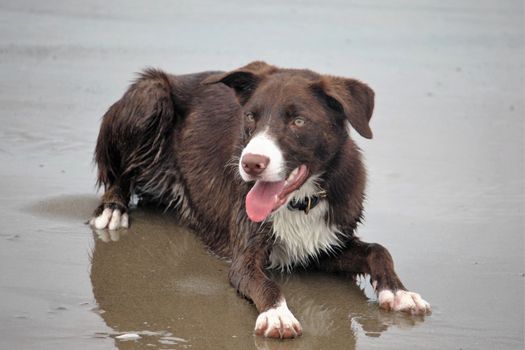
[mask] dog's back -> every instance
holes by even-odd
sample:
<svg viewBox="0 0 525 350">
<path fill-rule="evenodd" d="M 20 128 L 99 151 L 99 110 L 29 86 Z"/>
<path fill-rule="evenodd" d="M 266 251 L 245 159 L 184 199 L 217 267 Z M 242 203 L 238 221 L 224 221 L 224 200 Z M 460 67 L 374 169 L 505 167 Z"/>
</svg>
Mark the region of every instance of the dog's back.
<svg viewBox="0 0 525 350">
<path fill-rule="evenodd" d="M 184 223 L 193 227 L 199 232 L 207 226 L 207 235 L 203 236 L 209 246 L 219 253 L 227 253 L 225 241 L 229 235 L 224 235 L 231 210 L 227 209 L 232 203 L 231 188 L 236 177 L 232 158 L 239 136 L 239 107 L 235 96 L 230 89 L 223 85 L 204 85 L 201 81 L 218 72 L 209 72 L 179 76 L 170 75 L 158 70 L 148 69 L 133 83 L 121 99 L 111 106 L 103 118 L 94 157 L 98 167 L 98 183 L 106 189 L 104 199 L 125 214 L 130 195 L 135 194 L 147 201 L 156 203 L 179 214 Z"/>
</svg>

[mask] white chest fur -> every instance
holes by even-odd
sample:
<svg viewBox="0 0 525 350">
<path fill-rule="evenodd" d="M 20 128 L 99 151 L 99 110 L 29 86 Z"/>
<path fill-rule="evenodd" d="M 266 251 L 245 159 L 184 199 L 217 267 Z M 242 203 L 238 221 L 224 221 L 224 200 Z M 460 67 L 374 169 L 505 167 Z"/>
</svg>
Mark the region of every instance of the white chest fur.
<svg viewBox="0 0 525 350">
<path fill-rule="evenodd" d="M 307 214 L 304 211 L 292 210 L 287 209 L 287 203 L 271 215 L 271 220 L 273 224 L 273 233 L 275 241 L 270 257 L 270 268 L 279 268 L 283 270 L 289 269 L 295 265 L 299 264 L 306 265 L 310 259 L 314 258 L 320 253 L 324 251 L 331 251 L 341 244 L 339 236 L 341 232 L 334 226 L 329 226 L 326 221 L 326 216 L 329 209 L 327 200 L 322 200 L 318 205 Z M 311 196 L 320 191 L 320 188 L 317 183 L 318 177 L 313 175 L 307 182 L 290 197 L 289 202 L 293 199 L 303 199 L 304 197 Z"/>
</svg>

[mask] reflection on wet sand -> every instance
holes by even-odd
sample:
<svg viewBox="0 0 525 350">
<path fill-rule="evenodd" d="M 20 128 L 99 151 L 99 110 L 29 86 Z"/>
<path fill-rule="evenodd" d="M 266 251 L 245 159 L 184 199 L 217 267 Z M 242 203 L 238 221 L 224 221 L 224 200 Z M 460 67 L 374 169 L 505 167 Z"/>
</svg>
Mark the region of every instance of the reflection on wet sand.
<svg viewBox="0 0 525 350">
<path fill-rule="evenodd" d="M 160 348 L 198 348 L 318 349 L 329 343 L 331 348 L 354 349 L 357 333 L 377 337 L 391 325 L 410 326 L 421 320 L 407 316 L 380 311 L 374 303 L 369 302 L 363 291 L 346 277 L 314 272 L 297 272 L 291 275 L 274 274 L 274 278 L 281 284 L 291 308 L 303 325 L 304 335 L 300 339 L 281 342 L 253 336 L 253 328 L 257 313 L 254 307 L 247 301 L 237 296 L 227 281 L 228 262 L 211 255 L 194 234 L 179 226 L 166 215 L 155 214 L 141 209 L 134 212 L 131 229 L 115 231 L 94 230 L 95 243 L 92 255 L 91 278 L 94 294 L 99 307 L 98 311 L 108 326 L 114 330 L 115 344 L 121 349 L 149 348 L 153 346 Z M 117 339 L 118 335 L 137 334 L 141 338 L 134 340 Z"/>
</svg>

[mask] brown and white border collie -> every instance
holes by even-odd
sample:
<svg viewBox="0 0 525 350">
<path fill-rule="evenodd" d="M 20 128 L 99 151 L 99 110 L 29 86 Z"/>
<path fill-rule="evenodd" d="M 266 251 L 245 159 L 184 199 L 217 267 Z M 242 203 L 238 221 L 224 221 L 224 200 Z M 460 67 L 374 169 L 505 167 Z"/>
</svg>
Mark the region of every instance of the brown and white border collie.
<svg viewBox="0 0 525 350">
<path fill-rule="evenodd" d="M 353 234 L 362 217 L 365 182 L 365 172 L 359 149 L 349 136 L 349 125 L 365 138 L 373 137 L 369 126 L 374 104 L 374 92 L 359 80 L 317 74 L 309 70 L 283 69 L 261 62 L 253 62 L 232 72 L 212 72 L 175 76 L 152 69 L 146 70 L 104 116 L 95 152 L 95 160 L 98 166 L 98 183 L 106 189 L 90 223 L 97 229 L 115 230 L 129 226 L 128 206 L 132 193 L 144 201 L 172 209 L 182 223 L 193 229 L 215 254 L 231 259 L 229 282 L 242 295 L 252 300 L 260 313 L 255 324 L 255 334 L 276 338 L 290 338 L 302 335 L 301 325 L 288 308 L 278 285 L 265 274 L 267 269 L 290 270 L 297 266 L 332 272 L 345 272 L 351 275 L 369 275 L 381 308 L 418 314 L 430 313 L 430 305 L 417 294 L 407 290 L 395 273 L 391 256 L 382 245 L 363 242 Z"/>
</svg>

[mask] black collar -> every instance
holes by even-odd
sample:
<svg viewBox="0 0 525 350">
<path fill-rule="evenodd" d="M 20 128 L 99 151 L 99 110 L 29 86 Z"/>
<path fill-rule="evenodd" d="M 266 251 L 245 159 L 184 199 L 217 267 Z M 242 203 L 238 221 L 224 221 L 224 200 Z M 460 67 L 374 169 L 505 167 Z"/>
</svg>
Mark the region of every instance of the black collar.
<svg viewBox="0 0 525 350">
<path fill-rule="evenodd" d="M 305 197 L 305 198 L 301 200 L 297 200 L 293 199 L 289 202 L 287 206 L 289 210 L 295 210 L 304 211 L 307 215 L 310 210 L 317 206 L 322 199 L 327 197 L 327 192 L 323 190 L 309 197 Z"/>
</svg>

